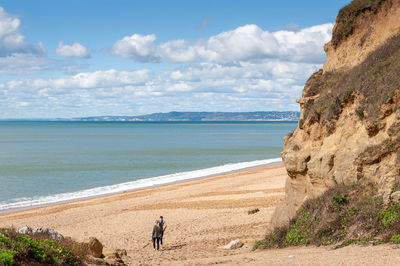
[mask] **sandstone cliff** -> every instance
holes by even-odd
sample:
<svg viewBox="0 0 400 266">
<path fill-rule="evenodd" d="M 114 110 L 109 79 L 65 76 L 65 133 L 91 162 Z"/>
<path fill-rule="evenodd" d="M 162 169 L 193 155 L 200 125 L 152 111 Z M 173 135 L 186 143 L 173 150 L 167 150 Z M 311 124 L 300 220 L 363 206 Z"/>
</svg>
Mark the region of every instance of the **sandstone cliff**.
<svg viewBox="0 0 400 266">
<path fill-rule="evenodd" d="M 387 204 L 392 200 L 392 193 L 400 189 L 400 107 L 400 24 L 400 0 L 355 0 L 339 12 L 333 32 L 332 40 L 325 47 L 327 61 L 323 69 L 313 74 L 305 85 L 302 96 L 298 101 L 301 108 L 301 116 L 297 129 L 286 137 L 282 157 L 289 176 L 286 185 L 286 202 L 276 209 L 272 222 L 275 226 L 289 221 L 295 214 L 298 209 L 306 200 L 320 195 L 328 189 L 340 184 L 348 185 L 362 179 L 373 182 Z"/>
</svg>

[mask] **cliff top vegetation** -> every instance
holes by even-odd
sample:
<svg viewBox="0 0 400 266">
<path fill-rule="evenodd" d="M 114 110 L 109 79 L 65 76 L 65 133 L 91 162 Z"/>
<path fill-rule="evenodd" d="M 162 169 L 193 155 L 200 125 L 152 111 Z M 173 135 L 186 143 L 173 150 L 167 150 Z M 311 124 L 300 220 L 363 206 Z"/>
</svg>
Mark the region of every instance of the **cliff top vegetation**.
<svg viewBox="0 0 400 266">
<path fill-rule="evenodd" d="M 385 0 L 354 0 L 349 4 L 341 9 L 336 19 L 336 25 L 333 30 L 332 37 L 332 43 L 334 47 L 337 47 L 341 42 L 352 34 L 355 28 L 357 18 L 363 13 L 370 11 L 375 12 Z"/>
</svg>

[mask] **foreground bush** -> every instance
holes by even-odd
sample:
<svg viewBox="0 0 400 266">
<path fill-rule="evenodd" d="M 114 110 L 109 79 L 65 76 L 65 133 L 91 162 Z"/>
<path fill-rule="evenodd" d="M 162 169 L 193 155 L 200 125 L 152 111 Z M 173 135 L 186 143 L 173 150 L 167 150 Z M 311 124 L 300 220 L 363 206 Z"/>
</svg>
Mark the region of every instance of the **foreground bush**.
<svg viewBox="0 0 400 266">
<path fill-rule="evenodd" d="M 288 226 L 277 228 L 256 244 L 253 249 L 262 248 L 283 248 L 288 246 L 309 245 L 336 245 L 336 247 L 340 247 L 352 244 L 368 243 L 379 244 L 387 242 L 400 243 L 400 203 L 394 203 L 389 206 L 384 206 L 382 198 L 378 196 L 376 188 L 373 184 L 366 183 L 364 184 L 358 183 L 351 186 L 340 186 L 327 191 L 321 196 L 315 199 L 305 202 L 297 214 L 295 218 L 291 220 Z"/>
<path fill-rule="evenodd" d="M 82 249 L 79 243 L 75 242 L 70 239 L 64 239 L 60 241 L 55 241 L 47 239 L 45 235 L 34 237 L 18 233 L 15 230 L 7 228 L 0 228 L 0 265 L 10 266 L 11 265 L 38 265 L 42 264 L 49 265 L 78 265 L 82 264 L 83 259 L 85 256 L 85 250 Z"/>
</svg>

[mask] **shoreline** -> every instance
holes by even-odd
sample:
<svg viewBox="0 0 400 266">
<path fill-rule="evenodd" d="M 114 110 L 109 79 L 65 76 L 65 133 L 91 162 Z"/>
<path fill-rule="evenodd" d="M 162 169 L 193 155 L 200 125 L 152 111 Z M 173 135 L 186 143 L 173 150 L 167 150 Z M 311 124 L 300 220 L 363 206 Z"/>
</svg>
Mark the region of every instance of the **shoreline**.
<svg viewBox="0 0 400 266">
<path fill-rule="evenodd" d="M 235 173 L 244 173 L 251 170 L 256 169 L 267 168 L 279 165 L 283 165 L 282 161 L 277 160 L 269 163 L 248 167 L 229 171 L 202 176 L 168 182 L 149 186 L 129 189 L 121 191 L 113 192 L 90 196 L 85 196 L 73 199 L 65 200 L 61 200 L 56 202 L 42 203 L 36 204 L 29 206 L 20 207 L 4 209 L 0 209 L 0 217 L 4 214 L 9 214 L 35 209 L 42 208 L 50 206 L 55 206 L 70 203 L 105 197 L 137 191 L 149 189 L 166 186 L 174 184 L 179 184 L 196 180 L 199 180 L 214 177 L 222 176 Z M 198 169 L 193 171 L 199 171 Z M 270 160 L 275 160 L 274 158 Z"/>
</svg>

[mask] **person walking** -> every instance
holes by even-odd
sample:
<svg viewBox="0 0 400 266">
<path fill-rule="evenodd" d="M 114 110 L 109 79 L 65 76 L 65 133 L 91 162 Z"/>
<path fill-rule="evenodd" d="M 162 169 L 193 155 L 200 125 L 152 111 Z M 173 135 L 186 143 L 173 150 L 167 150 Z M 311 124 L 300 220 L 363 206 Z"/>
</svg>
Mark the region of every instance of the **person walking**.
<svg viewBox="0 0 400 266">
<path fill-rule="evenodd" d="M 159 250 L 159 246 L 160 240 L 162 234 L 162 230 L 159 224 L 159 222 L 157 219 L 153 228 L 152 235 L 152 239 L 154 251 L 156 248 L 156 243 L 157 245 L 157 250 Z"/>
<path fill-rule="evenodd" d="M 162 246 L 163 244 L 163 236 L 165 231 L 167 227 L 167 225 L 164 219 L 163 220 L 163 216 L 160 216 L 159 225 L 161 229 L 161 233 L 160 242 Z"/>
</svg>

